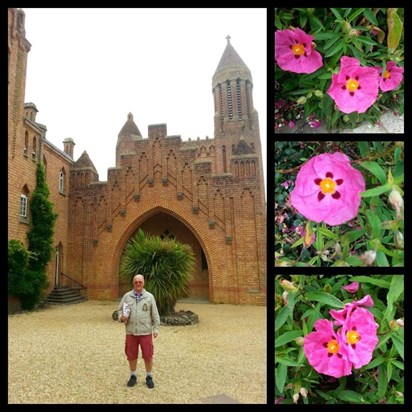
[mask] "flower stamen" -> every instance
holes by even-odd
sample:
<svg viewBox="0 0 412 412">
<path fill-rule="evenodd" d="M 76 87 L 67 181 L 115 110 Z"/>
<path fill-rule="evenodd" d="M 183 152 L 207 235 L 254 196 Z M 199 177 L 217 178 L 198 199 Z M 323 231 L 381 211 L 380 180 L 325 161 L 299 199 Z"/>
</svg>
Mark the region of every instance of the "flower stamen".
<svg viewBox="0 0 412 412">
<path fill-rule="evenodd" d="M 333 339 L 327 343 L 327 349 L 330 354 L 337 354 L 339 350 L 340 347 L 338 341 L 337 343 L 336 339 Z"/>
<path fill-rule="evenodd" d="M 305 54 L 305 49 L 303 44 L 299 43 L 295 44 L 294 44 L 291 49 L 294 55 L 298 57 Z"/>
<path fill-rule="evenodd" d="M 347 90 L 349 90 L 349 92 L 354 92 L 359 89 L 359 84 L 357 80 L 353 79 L 349 79 L 348 81 L 347 79 L 346 86 Z"/>
<path fill-rule="evenodd" d="M 356 330 L 351 330 L 346 333 L 346 339 L 348 344 L 353 345 L 354 345 L 360 341 L 361 337 L 358 332 L 354 331 Z"/>
</svg>

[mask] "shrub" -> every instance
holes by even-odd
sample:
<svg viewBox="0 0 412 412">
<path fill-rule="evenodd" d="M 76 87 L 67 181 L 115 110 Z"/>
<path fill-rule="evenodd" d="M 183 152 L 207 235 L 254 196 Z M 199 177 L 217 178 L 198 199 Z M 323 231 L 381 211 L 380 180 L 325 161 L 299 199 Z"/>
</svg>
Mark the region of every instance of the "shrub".
<svg viewBox="0 0 412 412">
<path fill-rule="evenodd" d="M 176 302 L 179 298 L 186 297 L 188 292 L 188 287 L 194 266 L 194 255 L 190 246 L 185 244 L 180 243 L 172 239 L 163 240 L 159 237 L 146 235 L 140 228 L 138 232 L 128 243 L 122 257 L 120 267 L 120 276 L 131 281 L 134 275 L 138 273 L 142 274 L 145 278 L 145 288 L 153 294 L 156 300 L 160 316 L 166 316 L 173 312 Z"/>
</svg>

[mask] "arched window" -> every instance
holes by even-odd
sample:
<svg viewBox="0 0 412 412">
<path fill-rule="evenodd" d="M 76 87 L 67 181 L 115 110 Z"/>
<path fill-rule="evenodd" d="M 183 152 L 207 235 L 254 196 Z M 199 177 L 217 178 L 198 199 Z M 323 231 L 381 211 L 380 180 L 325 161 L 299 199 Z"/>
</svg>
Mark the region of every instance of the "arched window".
<svg viewBox="0 0 412 412">
<path fill-rule="evenodd" d="M 64 193 L 65 183 L 65 172 L 63 167 L 60 171 L 59 176 L 59 191 L 60 193 Z"/>
<path fill-rule="evenodd" d="M 33 144 L 32 159 L 35 160 L 36 158 L 37 143 L 36 136 L 34 136 L 33 139 Z"/>
<path fill-rule="evenodd" d="M 28 131 L 25 131 L 25 135 L 24 150 L 24 154 L 27 158 L 28 154 L 28 149 L 29 139 L 29 135 Z"/>
</svg>

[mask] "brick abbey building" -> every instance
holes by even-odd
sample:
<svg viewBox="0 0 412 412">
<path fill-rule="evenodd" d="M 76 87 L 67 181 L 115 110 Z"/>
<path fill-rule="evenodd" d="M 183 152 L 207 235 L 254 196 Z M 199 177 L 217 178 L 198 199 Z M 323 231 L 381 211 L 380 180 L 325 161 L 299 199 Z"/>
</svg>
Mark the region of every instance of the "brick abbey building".
<svg viewBox="0 0 412 412">
<path fill-rule="evenodd" d="M 48 268 L 50 288 L 70 283 L 63 273 L 85 286 L 88 299 L 115 300 L 131 285 L 120 281 L 118 275 L 121 256 L 128 241 L 140 228 L 147 233 L 175 239 L 191 245 L 196 257 L 196 267 L 189 287 L 189 296 L 206 298 L 214 303 L 251 304 L 264 305 L 266 301 L 266 210 L 258 114 L 253 105 L 253 82 L 251 73 L 227 38 L 227 43 L 212 79 L 212 91 L 214 99 L 214 138 L 183 141 L 180 136 L 168 136 L 166 124 L 150 125 L 145 138 L 130 113 L 125 115 L 125 125 L 119 125 L 116 150 L 116 166 L 108 168 L 108 181 L 100 181 L 96 170 L 86 151 L 75 160 L 73 139 L 65 138 L 62 151 L 46 139 L 46 126 L 36 122 L 37 109 L 34 103 L 24 103 L 27 59 L 31 46 L 25 35 L 25 13 L 19 9 L 8 9 L 8 100 L 8 239 L 20 239 L 27 245 L 27 233 L 30 228 L 29 202 L 34 189 L 37 162 L 44 161 L 51 200 L 58 215 L 54 238 L 56 252 Z"/>
</svg>

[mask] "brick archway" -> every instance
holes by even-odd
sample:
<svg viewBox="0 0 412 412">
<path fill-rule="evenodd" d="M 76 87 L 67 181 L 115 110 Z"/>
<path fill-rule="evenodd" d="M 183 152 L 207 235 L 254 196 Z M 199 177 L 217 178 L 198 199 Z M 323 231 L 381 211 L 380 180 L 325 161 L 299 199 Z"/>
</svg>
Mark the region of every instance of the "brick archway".
<svg viewBox="0 0 412 412">
<path fill-rule="evenodd" d="M 204 251 L 200 243 L 197 239 L 195 234 L 183 222 L 167 212 L 160 210 L 149 216 L 140 224 L 129 238 L 134 236 L 138 229 L 142 229 L 147 234 L 159 236 L 163 238 L 173 238 L 182 243 L 190 245 L 195 255 L 195 267 L 192 278 L 189 284 L 189 297 L 209 299 L 209 273 L 207 259 Z M 119 279 L 119 297 L 129 290 L 131 286 L 129 282 Z"/>
</svg>

